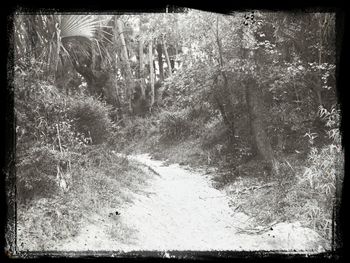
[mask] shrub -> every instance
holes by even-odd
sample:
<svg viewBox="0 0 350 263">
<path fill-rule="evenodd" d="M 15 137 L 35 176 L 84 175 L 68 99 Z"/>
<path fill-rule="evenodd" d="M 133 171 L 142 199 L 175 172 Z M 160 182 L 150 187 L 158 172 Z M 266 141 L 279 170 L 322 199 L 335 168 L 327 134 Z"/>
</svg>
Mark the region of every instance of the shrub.
<svg viewBox="0 0 350 263">
<path fill-rule="evenodd" d="M 16 124 L 17 137 L 16 154 L 16 170 L 18 197 L 20 202 L 26 203 L 30 200 L 35 198 L 50 197 L 56 195 L 59 190 L 56 178 L 58 174 L 57 168 L 65 172 L 70 158 L 70 151 L 80 147 L 84 142 L 82 136 L 77 136 L 72 127 L 72 121 L 68 116 L 69 103 L 70 99 L 55 87 L 43 81 L 36 84 L 29 85 L 23 87 L 18 85 L 21 82 L 15 81 L 15 102 Z M 26 81 L 22 83 L 26 85 Z"/>
<path fill-rule="evenodd" d="M 18 160 L 16 167 L 17 173 L 17 197 L 20 202 L 26 203 L 34 198 L 49 197 L 56 194 L 59 190 L 55 180 L 56 174 L 56 166 L 57 162 L 55 154 L 53 150 L 47 147 L 43 146 L 44 147 L 36 147 L 32 148 L 30 152 Z"/>
<path fill-rule="evenodd" d="M 82 96 L 78 97 L 75 97 L 71 100 L 70 105 L 69 114 L 74 121 L 74 126 L 77 132 L 82 134 L 86 137 L 91 138 L 92 144 L 99 144 L 107 140 L 112 128 L 112 122 L 109 116 L 110 107 L 107 106 L 98 100 L 94 98 L 86 96 Z"/>
<path fill-rule="evenodd" d="M 184 139 L 189 136 L 194 129 L 193 128 L 193 123 L 189 121 L 186 117 L 187 111 L 183 110 L 184 111 L 172 112 L 165 111 L 160 114 L 160 122 L 159 126 L 161 135 L 161 140 L 164 141 L 176 141 L 182 139 Z"/>
<path fill-rule="evenodd" d="M 56 87 L 45 82 L 41 82 L 37 84 L 25 87 L 28 94 L 27 96 L 23 96 L 22 88 L 15 86 L 15 107 L 16 119 L 17 141 L 18 145 L 21 147 L 29 143 L 26 147 L 29 147 L 35 143 L 46 145 L 50 144 L 59 149 L 59 141 L 64 146 L 69 146 L 76 143 L 75 136 L 71 128 L 72 121 L 69 117 L 67 113 L 69 106 L 69 98 L 65 95 L 58 91 Z M 57 140 L 59 136 L 61 140 Z"/>
<path fill-rule="evenodd" d="M 214 111 L 209 103 L 204 101 L 205 102 L 202 102 L 198 105 L 191 106 L 188 110 L 187 118 L 192 121 L 192 120 L 196 120 L 199 119 L 203 122 L 206 123 L 212 119 L 214 116 L 215 118 L 215 111 Z"/>
<path fill-rule="evenodd" d="M 151 119 L 153 118 L 151 118 L 134 117 L 133 119 L 129 119 L 125 121 L 125 126 L 123 130 L 127 139 L 138 139 L 145 136 L 153 129 L 156 124 L 157 123 Z"/>
<path fill-rule="evenodd" d="M 25 204 L 35 199 L 44 198 L 51 198 L 57 195 L 58 193 L 67 191 L 71 184 L 71 164 L 76 162 L 81 156 L 80 152 L 66 151 L 61 151 L 50 148 L 50 146 L 46 146 L 38 145 L 39 146 L 32 147 L 21 156 L 17 157 L 16 163 L 17 193 L 18 201 Z"/>
<path fill-rule="evenodd" d="M 329 128 L 328 135 L 334 142 L 319 149 L 312 147 L 307 160 L 307 167 L 304 168 L 304 172 L 298 177 L 298 183 L 291 189 L 286 198 L 287 202 L 292 205 L 286 209 L 286 213 L 294 216 L 298 216 L 304 222 L 320 232 L 320 234 L 329 239 L 331 238 L 332 228 L 332 219 L 333 206 L 336 205 L 335 201 L 337 186 L 341 185 L 343 178 L 343 172 L 344 158 L 341 143 L 341 139 L 338 127 L 339 123 L 339 112 L 334 109 L 330 112 L 322 108 L 321 115 L 326 121 L 326 126 Z M 314 142 L 310 139 L 311 144 Z"/>
<path fill-rule="evenodd" d="M 216 120 L 209 123 L 205 126 L 205 130 L 202 135 L 201 138 L 201 144 L 204 150 L 205 149 L 209 149 L 214 147 L 219 144 L 226 144 L 228 139 L 229 133 L 228 129 L 227 128 L 224 124 L 223 122 L 218 119 L 216 119 Z"/>
</svg>

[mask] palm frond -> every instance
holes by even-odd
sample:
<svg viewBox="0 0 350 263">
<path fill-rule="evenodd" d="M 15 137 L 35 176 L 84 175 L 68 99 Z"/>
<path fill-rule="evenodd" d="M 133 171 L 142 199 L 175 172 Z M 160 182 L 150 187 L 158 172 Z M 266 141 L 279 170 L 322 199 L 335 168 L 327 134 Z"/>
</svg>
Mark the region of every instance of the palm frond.
<svg viewBox="0 0 350 263">
<path fill-rule="evenodd" d="M 83 15 L 62 15 L 61 26 L 61 38 L 78 36 L 85 37 L 89 39 L 93 38 L 96 31 L 99 25 L 99 21 L 95 20 L 94 16 L 88 15 L 89 16 Z"/>
</svg>

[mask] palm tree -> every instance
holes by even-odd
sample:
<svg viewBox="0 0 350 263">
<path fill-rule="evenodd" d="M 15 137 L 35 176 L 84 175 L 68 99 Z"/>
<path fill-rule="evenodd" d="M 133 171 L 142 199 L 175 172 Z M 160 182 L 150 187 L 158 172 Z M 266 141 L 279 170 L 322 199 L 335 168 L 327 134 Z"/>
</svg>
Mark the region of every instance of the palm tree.
<svg viewBox="0 0 350 263">
<path fill-rule="evenodd" d="M 15 65 L 27 69 L 34 66 L 39 66 L 38 72 L 43 73 L 39 77 L 47 77 L 56 71 L 60 60 L 65 58 L 72 59 L 76 53 L 68 52 L 67 47 L 70 41 L 76 39 L 83 38 L 90 42 L 94 37 L 95 33 L 99 26 L 100 22 L 93 15 L 61 15 L 57 14 L 51 15 L 33 14 L 15 14 L 14 21 L 14 45 Z M 87 52 L 86 46 L 81 46 L 79 50 Z"/>
<path fill-rule="evenodd" d="M 56 86 L 62 89 L 67 89 L 67 75 L 70 70 L 78 72 L 85 80 L 87 84 L 87 89 L 90 94 L 97 97 L 103 97 L 106 101 L 116 109 L 121 107 L 118 88 L 115 84 L 110 71 L 106 71 L 103 65 L 108 62 L 110 66 L 112 59 L 107 47 L 112 42 L 106 37 L 108 33 L 104 30 L 106 23 L 113 16 L 75 15 L 69 15 L 59 14 L 47 15 L 37 14 L 33 15 L 25 14 L 16 14 L 14 17 L 14 62 L 15 70 L 24 72 L 26 76 L 30 72 L 29 79 L 43 80 L 53 82 Z"/>
</svg>

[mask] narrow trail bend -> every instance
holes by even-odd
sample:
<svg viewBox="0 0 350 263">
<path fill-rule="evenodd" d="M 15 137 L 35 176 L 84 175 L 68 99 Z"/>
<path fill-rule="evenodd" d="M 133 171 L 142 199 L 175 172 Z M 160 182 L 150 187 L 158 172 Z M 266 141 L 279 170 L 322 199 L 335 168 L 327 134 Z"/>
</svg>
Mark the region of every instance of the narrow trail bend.
<svg viewBox="0 0 350 263">
<path fill-rule="evenodd" d="M 222 250 L 255 250 L 292 251 L 319 252 L 329 248 L 318 234 L 310 229 L 304 228 L 297 224 L 287 223 L 279 223 L 265 233 L 252 235 L 239 233 L 238 229 L 243 229 L 249 226 L 249 217 L 242 213 L 234 212 L 229 205 L 229 200 L 225 193 L 216 189 L 211 185 L 209 177 L 199 173 L 187 170 L 176 164 L 165 166 L 162 161 L 153 160 L 146 154 L 128 157 L 149 167 L 157 173 L 152 180 L 149 187 L 135 196 L 133 205 L 121 210 L 120 220 L 129 227 L 136 230 L 136 238 L 128 244 L 120 244 L 114 240 L 106 240 L 106 232 L 108 232 L 108 223 L 100 225 L 99 233 L 92 233 L 95 237 L 91 248 L 88 243 L 89 235 L 80 238 L 80 242 L 84 242 L 89 249 L 104 250 L 121 250 L 125 251 L 140 250 L 192 250 L 199 251 Z M 79 239 L 66 245 L 72 249 Z M 97 229 L 95 225 L 90 231 Z"/>
</svg>

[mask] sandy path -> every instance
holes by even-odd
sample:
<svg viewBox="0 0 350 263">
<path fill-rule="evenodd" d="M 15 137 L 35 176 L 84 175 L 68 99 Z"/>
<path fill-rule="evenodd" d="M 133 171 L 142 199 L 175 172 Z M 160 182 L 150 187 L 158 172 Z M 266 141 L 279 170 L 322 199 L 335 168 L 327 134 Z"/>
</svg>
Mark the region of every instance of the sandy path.
<svg viewBox="0 0 350 263">
<path fill-rule="evenodd" d="M 147 155 L 136 155 L 129 157 L 150 167 L 157 173 L 148 188 L 136 195 L 132 206 L 120 208 L 121 215 L 107 220 L 100 219 L 100 223 L 96 225 L 97 219 L 83 230 L 81 235 L 67 243 L 60 249 L 67 250 L 121 250 L 125 251 L 140 250 L 194 250 L 198 251 L 219 250 L 260 250 L 289 251 L 293 250 L 313 252 L 322 251 L 324 247 L 329 248 L 318 234 L 310 229 L 301 227 L 297 224 L 285 223 L 276 224 L 270 231 L 257 235 L 239 234 L 237 230 L 249 227 L 249 217 L 242 213 L 235 213 L 229 206 L 228 197 L 222 192 L 212 187 L 209 177 L 196 172 L 192 172 L 177 165 L 166 166 L 160 161 L 153 160 Z M 107 235 L 113 220 L 117 220 L 136 230 L 135 238 L 127 244 L 112 239 Z"/>
</svg>

